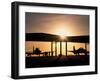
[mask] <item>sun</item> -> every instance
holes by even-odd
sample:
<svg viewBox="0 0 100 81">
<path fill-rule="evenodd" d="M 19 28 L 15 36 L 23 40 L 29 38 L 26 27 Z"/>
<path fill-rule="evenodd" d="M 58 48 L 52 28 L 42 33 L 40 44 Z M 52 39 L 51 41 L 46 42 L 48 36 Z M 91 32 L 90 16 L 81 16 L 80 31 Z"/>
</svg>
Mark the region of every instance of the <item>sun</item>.
<svg viewBox="0 0 100 81">
<path fill-rule="evenodd" d="M 60 35 L 61 39 L 65 39 L 66 33 L 62 31 L 57 34 Z"/>
<path fill-rule="evenodd" d="M 64 39 L 68 36 L 73 36 L 73 32 L 71 32 L 71 29 L 67 27 L 63 26 L 59 26 L 54 30 L 54 34 L 59 35 L 61 39 Z"/>
<path fill-rule="evenodd" d="M 61 39 L 65 39 L 65 38 L 67 35 L 67 31 L 66 30 L 62 28 L 63 29 L 59 29 L 57 33 L 61 38 Z"/>
</svg>

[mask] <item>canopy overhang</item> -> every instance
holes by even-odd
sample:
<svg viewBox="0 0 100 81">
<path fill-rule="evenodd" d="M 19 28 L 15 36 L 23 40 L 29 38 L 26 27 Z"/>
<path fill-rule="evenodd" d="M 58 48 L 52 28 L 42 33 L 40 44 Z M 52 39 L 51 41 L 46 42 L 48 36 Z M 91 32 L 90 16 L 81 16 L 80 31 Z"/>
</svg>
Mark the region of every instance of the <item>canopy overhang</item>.
<svg viewBox="0 0 100 81">
<path fill-rule="evenodd" d="M 25 40 L 28 41 L 40 41 L 49 42 L 53 41 L 60 42 L 58 41 L 67 42 L 65 41 L 70 42 L 86 43 L 89 43 L 89 36 L 88 35 L 82 36 L 65 36 L 65 38 L 64 39 L 60 39 L 62 38 L 58 35 L 49 34 L 45 33 L 26 33 L 26 37 Z"/>
</svg>

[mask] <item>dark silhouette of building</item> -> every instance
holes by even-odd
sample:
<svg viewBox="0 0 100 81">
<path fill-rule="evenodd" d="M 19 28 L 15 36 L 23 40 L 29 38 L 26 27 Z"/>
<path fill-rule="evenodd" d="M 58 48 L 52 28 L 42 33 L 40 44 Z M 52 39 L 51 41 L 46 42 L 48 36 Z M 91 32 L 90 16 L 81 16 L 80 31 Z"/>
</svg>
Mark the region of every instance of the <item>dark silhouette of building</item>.
<svg viewBox="0 0 100 81">
<path fill-rule="evenodd" d="M 75 55 L 77 53 L 78 54 L 82 52 L 86 54 L 87 52 L 84 51 L 87 50 L 87 43 L 89 43 L 89 36 L 65 36 L 65 37 L 62 41 L 59 35 L 56 35 L 44 33 L 26 33 L 26 41 L 38 41 L 51 42 L 51 52 L 51 56 L 58 56 L 57 55 L 57 42 L 61 43 L 60 44 L 60 50 L 59 48 L 61 56 L 62 54 L 62 42 L 65 42 L 65 47 L 66 51 L 65 49 L 66 55 L 67 57 L 67 51 L 68 53 L 67 48 L 67 42 L 71 42 L 84 43 L 85 45 L 85 50 L 83 49 L 78 49 L 77 51 L 73 51 Z M 53 50 L 54 52 L 53 47 L 53 42 L 55 45 L 55 55 L 54 54 L 54 53 Z M 48 52 L 44 52 L 45 55 L 49 55 L 48 54 L 50 55 L 50 53 Z M 42 54 L 44 53 L 39 52 Z"/>
</svg>

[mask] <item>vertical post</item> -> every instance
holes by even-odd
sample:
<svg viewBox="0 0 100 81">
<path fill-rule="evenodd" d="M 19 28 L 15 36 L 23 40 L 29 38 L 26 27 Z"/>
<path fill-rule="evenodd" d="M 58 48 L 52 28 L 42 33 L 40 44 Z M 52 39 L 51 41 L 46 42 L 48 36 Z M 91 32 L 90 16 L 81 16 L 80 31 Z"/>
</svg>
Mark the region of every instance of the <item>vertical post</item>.
<svg viewBox="0 0 100 81">
<path fill-rule="evenodd" d="M 87 56 L 87 43 L 85 43 L 85 47 L 86 53 L 85 53 Z"/>
<path fill-rule="evenodd" d="M 50 52 L 48 52 L 49 54 L 50 57 Z"/>
<path fill-rule="evenodd" d="M 57 42 L 55 40 L 55 56 L 57 56 Z"/>
<path fill-rule="evenodd" d="M 60 53 L 62 56 L 62 41 L 60 41 Z"/>
<path fill-rule="evenodd" d="M 34 45 L 33 47 L 33 55 L 34 53 Z"/>
<path fill-rule="evenodd" d="M 53 42 L 51 42 L 51 56 L 53 56 Z"/>
<path fill-rule="evenodd" d="M 66 42 L 65 48 L 66 54 L 67 57 L 67 40 Z"/>
<path fill-rule="evenodd" d="M 85 48 L 87 51 L 87 43 L 85 43 Z"/>
</svg>

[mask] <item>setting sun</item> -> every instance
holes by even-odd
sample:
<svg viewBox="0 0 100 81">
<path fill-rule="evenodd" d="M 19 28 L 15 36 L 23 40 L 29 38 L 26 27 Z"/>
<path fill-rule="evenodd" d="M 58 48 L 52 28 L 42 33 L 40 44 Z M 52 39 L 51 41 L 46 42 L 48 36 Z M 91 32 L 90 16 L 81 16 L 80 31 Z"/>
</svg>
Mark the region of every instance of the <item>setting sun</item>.
<svg viewBox="0 0 100 81">
<path fill-rule="evenodd" d="M 65 36 L 67 36 L 66 32 L 64 30 L 60 30 L 58 33 L 58 36 L 59 34 L 62 40 L 63 38 L 64 40 Z"/>
<path fill-rule="evenodd" d="M 72 34 L 69 32 L 70 31 L 65 28 L 59 28 L 57 29 L 55 34 L 60 35 L 61 39 L 65 39 L 66 36 L 70 36 Z"/>
<path fill-rule="evenodd" d="M 55 34 L 59 35 L 63 38 L 66 36 L 72 36 L 72 32 L 70 32 L 70 29 L 66 27 L 59 27 L 55 30 Z"/>
</svg>

